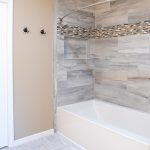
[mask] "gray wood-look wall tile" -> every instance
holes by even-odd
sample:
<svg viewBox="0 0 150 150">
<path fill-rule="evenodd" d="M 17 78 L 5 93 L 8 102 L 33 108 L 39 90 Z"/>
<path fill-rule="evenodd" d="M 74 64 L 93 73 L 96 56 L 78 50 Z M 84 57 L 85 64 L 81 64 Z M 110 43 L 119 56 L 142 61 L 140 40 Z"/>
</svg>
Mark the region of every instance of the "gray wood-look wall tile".
<svg viewBox="0 0 150 150">
<path fill-rule="evenodd" d="M 88 100 L 94 98 L 94 83 L 93 74 L 91 69 L 90 61 L 86 60 L 87 56 L 87 40 L 63 37 L 58 35 L 56 45 L 57 45 L 55 58 L 56 60 L 56 65 L 55 63 L 56 68 L 57 92 L 57 102 L 58 106 L 60 106 L 70 104 L 77 102 Z M 65 18 L 64 21 L 69 24 L 75 25 L 79 25 L 83 27 L 93 27 L 94 25 L 94 13 L 93 8 L 89 9 L 85 9 Z M 58 0 L 57 17 L 61 17 L 66 14 L 76 9 L 86 5 L 90 4 L 94 1 L 92 0 Z"/>
<path fill-rule="evenodd" d="M 104 12 L 99 13 L 99 11 L 100 10 L 96 9 L 96 14 L 95 18 L 96 26 L 100 26 L 99 25 L 106 27 L 107 26 L 111 26 L 121 24 L 128 23 L 128 16 L 127 1 L 125 0 L 117 0 L 113 2 L 108 2 L 108 4 L 102 4 L 104 5 L 102 6 L 106 8 L 106 11 Z"/>
<path fill-rule="evenodd" d="M 93 84 L 91 85 L 81 86 L 72 88 L 62 89 L 57 93 L 59 93 L 57 97 L 57 100 L 58 106 L 66 105 L 70 104 L 84 101 L 89 100 L 94 98 L 94 86 Z"/>
<path fill-rule="evenodd" d="M 120 38 L 119 37 L 118 44 L 118 48 L 120 53 L 134 53 L 145 54 L 149 54 L 150 50 L 149 51 L 150 45 L 150 35 L 135 35 L 131 36 L 128 36 Z"/>
<path fill-rule="evenodd" d="M 148 0 L 141 0 L 143 1 L 137 0 L 129 0 L 129 6 L 128 13 L 129 13 L 128 15 L 129 19 L 129 23 L 134 23 L 147 20 L 150 20 L 150 15 L 149 17 L 150 10 L 150 6 L 149 8 L 150 4 L 150 1 Z"/>
<path fill-rule="evenodd" d="M 81 11 L 79 11 L 69 16 L 64 19 L 65 23 L 71 24 L 74 25 L 81 25 L 83 27 L 93 27 L 94 25 L 94 20 L 95 18 L 94 13 L 94 9 L 92 8 L 87 8 L 89 9 L 85 9 Z M 57 17 L 62 17 L 67 14 L 81 7 L 87 6 L 87 5 L 92 3 L 94 1 L 92 0 L 86 0 L 88 1 L 82 0 L 57 0 L 58 4 L 57 7 Z"/>
<path fill-rule="evenodd" d="M 64 58 L 67 59 L 86 59 L 87 49 L 87 40 L 80 39 L 66 38 L 64 40 Z"/>
<path fill-rule="evenodd" d="M 97 57 L 104 58 L 106 55 L 108 58 L 109 54 L 111 55 L 116 52 L 118 44 L 118 39 L 116 38 L 109 38 L 107 39 L 93 40 L 89 40 L 92 42 L 89 42 L 89 46 L 91 50 L 90 53 L 91 54 L 93 55 L 91 56 Z M 92 46 L 93 44 L 93 48 Z"/>
<path fill-rule="evenodd" d="M 92 40 L 88 41 L 90 52 L 88 57 L 93 58 L 93 66 L 95 82 L 95 94 L 97 98 L 110 102 L 140 110 L 150 112 L 150 50 L 150 35 L 132 35 L 134 36 L 129 36 L 106 39 Z M 142 21 L 150 20 L 150 0 L 117 0 L 114 2 L 112 2 L 98 6 L 95 8 L 96 13 L 95 20 L 96 26 L 109 26 L 130 23 L 134 23 Z"/>
<path fill-rule="evenodd" d="M 69 39 L 61 37 L 57 37 L 57 53 L 56 57 L 57 63 L 57 84 L 58 94 L 57 92 L 58 105 L 64 105 L 82 101 L 94 98 L 95 96 L 99 99 L 140 110 L 150 112 L 150 35 L 134 35 L 132 36 L 120 37 L 108 39 L 90 40 L 86 41 L 77 39 Z M 84 26 L 82 27 L 105 26 L 109 26 L 130 23 L 135 23 L 141 21 L 150 20 L 150 0 L 115 0 L 117 1 L 107 3 L 81 11 L 65 19 L 66 23 Z M 62 16 L 75 9 L 100 0 L 70 0 L 72 1 L 64 0 L 58 0 L 58 16 Z M 82 59 L 85 55 L 87 50 L 87 56 L 88 60 Z M 93 15 L 95 12 L 95 19 Z"/>
</svg>

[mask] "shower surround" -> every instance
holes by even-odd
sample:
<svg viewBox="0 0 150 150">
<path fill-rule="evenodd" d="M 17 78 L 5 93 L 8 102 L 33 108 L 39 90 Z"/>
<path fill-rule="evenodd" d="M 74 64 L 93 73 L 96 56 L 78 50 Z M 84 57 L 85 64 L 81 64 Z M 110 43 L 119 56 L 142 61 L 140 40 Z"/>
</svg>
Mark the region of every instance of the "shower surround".
<svg viewBox="0 0 150 150">
<path fill-rule="evenodd" d="M 94 98 L 94 83 L 93 72 L 92 68 L 89 67 L 87 57 L 87 40 L 78 39 L 72 38 L 67 38 L 58 34 L 57 35 L 57 39 L 56 43 L 57 43 L 55 58 L 56 70 L 56 74 L 57 78 L 56 78 L 57 100 L 57 105 L 60 106 L 74 103 L 87 100 Z M 57 18 L 63 17 L 64 15 L 77 8 L 92 3 L 92 0 L 58 0 L 57 3 Z M 75 25 L 80 25 L 84 27 L 90 27 L 94 26 L 94 18 L 93 14 L 87 11 L 81 11 L 75 14 L 74 14 L 70 17 L 65 18 L 65 23 Z"/>
<path fill-rule="evenodd" d="M 56 55 L 57 73 L 57 100 L 59 106 L 95 98 L 117 104 L 148 112 L 150 112 L 150 34 L 139 34 L 130 36 L 107 38 L 85 40 L 81 39 L 69 38 L 57 35 L 57 51 Z M 85 27 L 107 27 L 125 24 L 134 24 L 143 21 L 150 20 L 150 0 L 117 0 L 116 1 L 98 5 L 93 8 L 79 12 L 66 18 L 65 20 L 65 24 L 78 25 Z M 94 2 L 92 0 L 86 1 L 88 0 L 58 0 L 58 18 L 77 8 Z"/>
<path fill-rule="evenodd" d="M 96 98 L 106 101 L 129 107 L 143 111 L 150 112 L 150 34 L 140 34 L 136 35 L 120 37 L 104 39 L 94 40 L 90 40 L 90 45 L 91 56 L 94 60 L 95 64 L 94 72 L 95 70 L 95 92 Z M 144 0 L 143 1 L 137 0 L 118 0 L 118 1 L 104 4 L 106 5 L 101 6 L 96 9 L 95 18 L 96 26 L 102 25 L 106 27 L 116 25 L 125 24 L 136 23 L 147 20 L 150 20 L 150 7 L 150 0 Z"/>
</svg>

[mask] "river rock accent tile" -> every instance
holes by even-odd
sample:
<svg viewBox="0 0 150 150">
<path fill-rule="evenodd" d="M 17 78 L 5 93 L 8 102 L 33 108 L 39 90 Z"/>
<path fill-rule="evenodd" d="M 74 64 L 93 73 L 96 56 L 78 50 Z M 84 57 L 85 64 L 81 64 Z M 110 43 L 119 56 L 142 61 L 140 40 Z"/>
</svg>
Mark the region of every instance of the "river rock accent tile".
<svg viewBox="0 0 150 150">
<path fill-rule="evenodd" d="M 89 38 L 98 39 L 105 38 L 120 37 L 132 35 L 145 34 L 150 34 L 150 21 L 138 22 L 140 23 L 132 24 L 126 24 L 113 26 L 107 27 L 91 28 L 84 28 L 80 26 L 74 26 L 65 24 L 64 25 L 62 20 L 61 18 L 57 25 L 57 33 L 66 37 L 70 37 L 82 39 L 91 39 Z"/>
</svg>

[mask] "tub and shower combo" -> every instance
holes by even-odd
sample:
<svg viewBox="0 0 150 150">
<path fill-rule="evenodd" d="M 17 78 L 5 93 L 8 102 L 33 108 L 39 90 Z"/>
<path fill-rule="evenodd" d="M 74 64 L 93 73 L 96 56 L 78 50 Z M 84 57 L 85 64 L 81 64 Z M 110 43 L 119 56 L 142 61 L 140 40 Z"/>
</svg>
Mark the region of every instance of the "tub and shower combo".
<svg viewBox="0 0 150 150">
<path fill-rule="evenodd" d="M 104 101 L 100 99 L 94 99 L 90 100 L 73 104 L 57 107 L 57 131 L 66 137 L 70 139 L 81 146 L 84 150 L 150 150 L 150 114 L 148 113 L 117 105 L 118 104 L 112 104 Z M 63 25 L 63 19 L 73 13 L 89 7 L 95 6 L 100 3 L 103 4 L 101 0 L 100 2 L 78 9 L 66 15 L 59 20 L 58 27 L 58 31 L 61 35 L 68 36 L 67 34 L 73 38 L 77 36 L 79 39 L 79 37 L 87 39 L 90 37 L 101 38 L 107 38 L 119 36 L 123 36 L 137 34 L 146 33 L 150 31 L 150 21 L 133 24 L 129 24 L 119 25 L 114 26 L 107 31 L 108 28 L 105 29 L 103 28 L 91 30 L 85 30 L 84 28 L 80 28 L 75 26 Z M 124 42 L 124 47 L 127 47 L 128 43 Z M 135 28 L 138 29 L 134 34 Z M 147 58 L 144 54 L 143 58 Z M 125 59 L 122 63 L 126 63 Z M 121 60 L 118 57 L 117 61 Z M 145 61 L 145 64 L 150 62 Z M 123 52 L 121 51 L 120 57 Z M 81 32 L 85 34 L 83 36 Z M 138 50 L 141 50 L 141 46 Z M 131 51 L 125 51 L 126 53 Z M 141 76 L 144 74 L 141 74 L 140 78 L 141 80 Z M 108 33 L 110 30 L 111 34 Z M 109 0 L 111 1 L 116 1 L 114 0 Z M 108 0 L 105 0 L 106 3 Z M 134 67 L 133 65 L 131 69 Z M 130 76 L 132 77 L 132 73 Z M 139 53 L 139 51 L 136 52 Z"/>
<path fill-rule="evenodd" d="M 150 150 L 150 115 L 146 113 L 109 103 L 95 99 L 93 100 L 87 101 L 60 107 L 58 107 L 57 112 L 57 128 L 60 133 L 74 141 L 79 144 L 87 150 Z"/>
</svg>

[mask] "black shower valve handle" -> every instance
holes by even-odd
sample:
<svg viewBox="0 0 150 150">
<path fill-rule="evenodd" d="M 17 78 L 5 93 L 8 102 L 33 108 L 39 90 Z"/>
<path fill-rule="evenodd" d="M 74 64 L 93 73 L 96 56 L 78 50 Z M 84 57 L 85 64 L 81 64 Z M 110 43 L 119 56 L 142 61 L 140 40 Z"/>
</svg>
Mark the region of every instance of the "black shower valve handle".
<svg viewBox="0 0 150 150">
<path fill-rule="evenodd" d="M 44 29 L 43 29 L 39 32 L 43 35 L 46 35 L 46 33 Z"/>
</svg>

